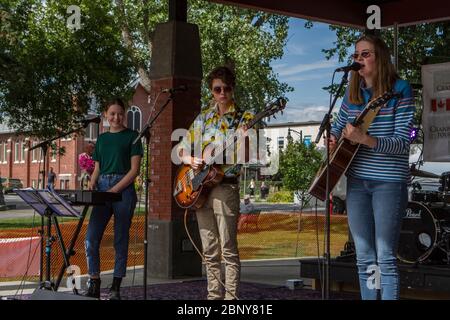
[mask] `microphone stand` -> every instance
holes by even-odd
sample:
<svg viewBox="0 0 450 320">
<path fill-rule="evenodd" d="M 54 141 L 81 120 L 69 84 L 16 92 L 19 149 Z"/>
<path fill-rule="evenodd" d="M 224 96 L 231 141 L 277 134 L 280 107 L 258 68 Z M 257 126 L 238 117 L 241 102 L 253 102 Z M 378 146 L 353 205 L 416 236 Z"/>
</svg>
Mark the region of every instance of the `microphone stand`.
<svg viewBox="0 0 450 320">
<path fill-rule="evenodd" d="M 331 135 L 331 122 L 332 116 L 331 114 L 337 100 L 343 88 L 348 82 L 348 76 L 349 70 L 345 70 L 343 77 L 333 100 L 331 104 L 327 113 L 324 117 L 320 126 L 318 134 L 315 141 L 316 145 L 319 141 L 324 131 L 326 132 L 326 193 L 325 216 L 326 216 L 325 231 L 326 236 L 325 240 L 326 244 L 325 254 L 324 283 L 325 292 L 322 291 L 322 299 L 329 300 L 330 288 L 330 278 L 329 280 L 331 260 L 330 255 L 330 214 L 331 206 L 330 199 L 331 195 L 330 184 L 330 173 L 329 171 L 330 155 L 329 143 Z"/>
<path fill-rule="evenodd" d="M 43 280 L 43 271 L 44 239 L 44 216 L 41 216 L 41 227 L 38 232 L 41 238 L 40 243 L 40 262 L 39 287 L 49 290 L 53 290 L 53 285 L 50 280 L 51 275 L 50 264 L 50 244 L 47 245 L 46 252 L 46 257 L 47 261 L 46 268 L 46 278 L 44 283 Z M 64 132 L 55 137 L 41 142 L 33 147 L 29 148 L 29 151 L 39 148 L 41 148 L 43 156 L 43 167 L 42 174 L 43 188 L 45 189 L 47 187 L 44 187 L 46 174 L 46 167 L 47 163 L 46 161 L 48 149 L 52 141 L 59 139 L 71 134 L 79 131 L 87 127 L 90 122 L 84 122 L 82 126 L 67 132 Z M 48 243 L 51 241 L 50 229 L 51 227 L 51 217 L 49 214 L 47 217 Z"/>
<path fill-rule="evenodd" d="M 145 216 L 144 220 L 145 225 L 144 236 L 144 273 L 143 277 L 144 295 L 144 300 L 147 300 L 147 275 L 148 253 L 148 214 L 149 202 L 148 191 L 149 185 L 151 181 L 149 177 L 149 168 L 151 164 L 149 158 L 149 150 L 150 146 L 151 134 L 150 130 L 152 129 L 154 123 L 159 116 L 165 108 L 173 99 L 174 91 L 169 91 L 170 95 L 160 109 L 152 119 L 149 119 L 147 123 L 141 131 L 138 136 L 133 142 L 133 144 L 137 143 L 142 137 L 145 137 L 145 144 L 146 148 L 145 159 L 145 172 L 144 176 L 145 186 L 144 190 L 145 194 Z"/>
</svg>

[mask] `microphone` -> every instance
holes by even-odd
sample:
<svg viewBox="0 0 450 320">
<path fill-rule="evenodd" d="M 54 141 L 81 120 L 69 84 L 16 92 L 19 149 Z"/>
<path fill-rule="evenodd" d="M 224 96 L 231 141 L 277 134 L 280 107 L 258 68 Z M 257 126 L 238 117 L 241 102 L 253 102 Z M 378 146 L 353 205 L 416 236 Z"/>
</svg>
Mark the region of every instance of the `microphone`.
<svg viewBox="0 0 450 320">
<path fill-rule="evenodd" d="M 97 124 L 101 122 L 101 118 L 102 117 L 93 115 L 89 115 L 85 117 L 85 118 L 78 121 L 81 124 L 86 127 L 88 124 L 93 123 L 97 123 Z"/>
<path fill-rule="evenodd" d="M 162 93 L 168 93 L 172 94 L 176 92 L 182 92 L 187 91 L 187 86 L 185 85 L 180 85 L 180 86 L 172 88 L 166 88 L 161 90 Z"/>
<path fill-rule="evenodd" d="M 360 70 L 363 65 L 357 62 L 353 62 L 351 65 L 338 68 L 334 71 L 339 72 L 347 72 L 352 71 L 350 70 L 356 71 Z"/>
</svg>

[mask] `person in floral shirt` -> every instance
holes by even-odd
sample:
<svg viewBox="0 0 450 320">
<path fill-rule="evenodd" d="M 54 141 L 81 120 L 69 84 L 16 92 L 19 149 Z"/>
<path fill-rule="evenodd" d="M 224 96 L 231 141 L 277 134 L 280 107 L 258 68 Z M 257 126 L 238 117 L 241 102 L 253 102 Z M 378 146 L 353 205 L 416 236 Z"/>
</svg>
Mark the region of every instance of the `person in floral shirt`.
<svg viewBox="0 0 450 320">
<path fill-rule="evenodd" d="M 196 210 L 197 220 L 203 248 L 203 254 L 206 264 L 208 287 L 208 300 L 236 299 L 238 294 L 241 267 L 237 243 L 237 223 L 239 215 L 240 203 L 238 178 L 240 173 L 241 166 L 238 162 L 230 163 L 222 162 L 221 168 L 224 172 L 224 179 L 212 189 L 204 206 Z M 211 144 L 224 142 L 228 133 L 233 130 L 240 131 L 245 135 L 247 131 L 247 123 L 255 116 L 252 112 L 238 108 L 234 100 L 235 75 L 229 68 L 222 66 L 216 68 L 208 75 L 207 82 L 213 98 L 212 103 L 201 111 L 190 127 L 187 139 L 183 139 L 178 146 L 179 155 L 184 164 L 190 165 L 194 170 L 198 170 L 205 164 L 205 149 Z M 197 149 L 195 145 L 192 149 L 192 144 L 196 144 L 203 152 L 203 156 L 192 156 L 192 151 Z M 221 268 L 222 258 L 225 262 L 225 285 L 220 280 L 222 275 Z M 237 142 L 237 149 L 241 148 Z"/>
</svg>

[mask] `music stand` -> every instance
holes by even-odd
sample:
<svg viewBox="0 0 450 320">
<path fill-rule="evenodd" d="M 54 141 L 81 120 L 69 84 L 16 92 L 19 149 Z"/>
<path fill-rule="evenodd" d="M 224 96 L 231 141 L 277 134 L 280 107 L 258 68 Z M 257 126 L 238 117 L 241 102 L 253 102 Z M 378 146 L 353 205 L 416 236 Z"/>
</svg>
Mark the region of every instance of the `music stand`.
<svg viewBox="0 0 450 320">
<path fill-rule="evenodd" d="M 15 190 L 16 194 L 20 197 L 44 218 L 47 218 L 46 241 L 46 248 L 45 252 L 46 256 L 46 276 L 45 281 L 40 283 L 39 288 L 42 289 L 57 291 L 62 277 L 61 272 L 55 285 L 51 281 L 51 249 L 53 244 L 56 239 L 52 234 L 52 222 L 55 227 L 58 239 L 57 239 L 63 254 L 64 264 L 62 268 L 62 275 L 65 269 L 69 266 L 69 258 L 73 253 L 73 247 L 84 219 L 88 207 L 87 205 L 81 214 L 78 210 L 74 208 L 56 193 L 49 190 L 38 190 L 30 188 L 31 189 L 21 189 Z M 72 239 L 70 247 L 66 250 L 61 231 L 58 222 L 57 217 L 80 217 L 80 219 L 76 233 Z M 74 285 L 74 293 L 78 294 L 76 287 Z M 45 237 L 42 233 L 40 237 Z"/>
</svg>

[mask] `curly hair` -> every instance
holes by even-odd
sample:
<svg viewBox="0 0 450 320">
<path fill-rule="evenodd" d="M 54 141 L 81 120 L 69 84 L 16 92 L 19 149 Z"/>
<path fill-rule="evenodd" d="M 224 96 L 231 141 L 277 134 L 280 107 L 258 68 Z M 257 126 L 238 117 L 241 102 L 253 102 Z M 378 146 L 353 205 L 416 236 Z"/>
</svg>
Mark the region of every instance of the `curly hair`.
<svg viewBox="0 0 450 320">
<path fill-rule="evenodd" d="M 212 89 L 212 84 L 214 79 L 219 79 L 223 81 L 226 84 L 232 87 L 233 89 L 235 86 L 236 80 L 235 75 L 231 70 L 229 67 L 223 66 L 219 66 L 212 70 L 207 77 L 207 81 L 209 89 Z"/>
</svg>

